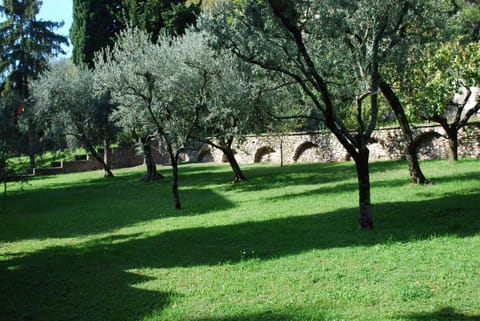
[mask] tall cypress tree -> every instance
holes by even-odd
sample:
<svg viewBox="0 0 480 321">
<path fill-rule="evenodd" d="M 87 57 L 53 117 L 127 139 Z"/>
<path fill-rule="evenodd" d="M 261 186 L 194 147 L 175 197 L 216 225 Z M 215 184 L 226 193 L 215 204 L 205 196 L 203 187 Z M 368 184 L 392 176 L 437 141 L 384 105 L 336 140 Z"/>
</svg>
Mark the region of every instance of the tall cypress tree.
<svg viewBox="0 0 480 321">
<path fill-rule="evenodd" d="M 124 19 L 130 20 L 128 22 L 146 31 L 152 35 L 152 40 L 156 41 L 161 30 L 165 29 L 172 34 L 183 34 L 186 28 L 190 25 L 195 24 L 196 18 L 200 11 L 200 6 L 194 3 L 188 4 L 184 1 L 180 0 L 124 0 L 125 14 Z"/>
<path fill-rule="evenodd" d="M 99 50 L 105 47 L 110 46 L 114 43 L 115 36 L 124 26 L 121 18 L 123 10 L 123 0 L 73 0 L 73 21 L 70 33 L 70 36 L 73 47 L 73 60 L 76 65 L 85 64 L 92 68 L 93 64 L 94 53 Z"/>
<path fill-rule="evenodd" d="M 0 10 L 0 15 L 6 18 L 0 25 L 0 95 L 16 96 L 20 104 L 12 110 L 12 114 L 30 110 L 27 100 L 29 95 L 29 81 L 45 69 L 48 63 L 49 58 L 59 53 L 64 53 L 61 47 L 62 44 L 68 44 L 68 39 L 53 32 L 64 24 L 62 23 L 39 20 L 35 19 L 42 4 L 41 0 L 4 0 Z M 34 157 L 35 151 L 35 127 L 31 119 L 28 123 L 28 135 L 30 162 L 31 170 L 35 165 Z"/>
<path fill-rule="evenodd" d="M 152 40 L 155 42 L 161 30 L 165 28 L 172 34 L 182 34 L 187 26 L 195 23 L 196 17 L 200 10 L 198 4 L 187 5 L 183 0 L 73 0 L 73 22 L 70 34 L 71 41 L 73 45 L 73 60 L 75 64 L 86 64 L 93 69 L 93 61 L 95 52 L 114 44 L 117 33 L 129 24 L 146 31 L 152 35 Z"/>
<path fill-rule="evenodd" d="M 28 98 L 28 81 L 42 71 L 47 65 L 49 58 L 53 55 L 60 53 L 64 53 L 61 47 L 62 44 L 68 44 L 68 39 L 60 35 L 55 34 L 54 30 L 59 28 L 64 24 L 56 22 L 37 20 L 36 18 L 43 1 L 33 0 L 5 0 L 3 6 L 0 6 L 0 14 L 8 19 L 0 23 L 0 72 L 4 78 L 3 90 L 7 90 L 11 89 L 24 98 Z"/>
</svg>

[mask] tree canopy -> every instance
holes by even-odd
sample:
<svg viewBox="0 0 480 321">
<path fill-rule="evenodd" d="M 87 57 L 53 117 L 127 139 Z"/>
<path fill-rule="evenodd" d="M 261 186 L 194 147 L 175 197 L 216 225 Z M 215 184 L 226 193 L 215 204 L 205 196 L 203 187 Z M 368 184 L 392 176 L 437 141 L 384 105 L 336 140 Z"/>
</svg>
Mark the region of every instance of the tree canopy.
<svg viewBox="0 0 480 321">
<path fill-rule="evenodd" d="M 117 41 L 112 50 L 107 49 L 102 53 L 98 55 L 95 64 L 95 73 L 96 81 L 101 90 L 108 90 L 112 96 L 112 102 L 118 105 L 112 116 L 119 126 L 128 130 L 138 130 L 161 137 L 163 143 L 166 148 L 172 167 L 172 186 L 175 208 L 180 209 L 181 205 L 178 193 L 178 164 L 179 156 L 190 140 L 192 131 L 196 123 L 198 105 L 192 106 L 193 101 L 186 101 L 183 95 L 176 95 L 180 85 L 193 86 L 199 81 L 185 78 L 179 56 L 174 53 L 173 39 L 167 36 L 161 37 L 157 43 L 152 43 L 148 34 L 136 28 L 128 28 L 120 33 Z"/>
<path fill-rule="evenodd" d="M 480 95 L 478 87 L 480 86 L 480 42 L 473 42 L 463 45 L 455 41 L 448 41 L 439 46 L 435 46 L 423 51 L 424 55 L 416 61 L 409 81 L 411 88 L 406 98 L 409 105 L 409 111 L 414 117 L 439 123 L 444 129 L 449 140 L 450 149 L 449 158 L 452 162 L 458 160 L 458 131 L 465 126 L 470 119 L 480 110 Z"/>
<path fill-rule="evenodd" d="M 73 47 L 72 57 L 75 64 L 85 64 L 93 68 L 94 53 L 105 47 L 113 44 L 116 34 L 125 27 L 119 15 L 122 13 L 122 7 L 123 0 L 73 0 L 73 19 L 70 36 Z"/>
<path fill-rule="evenodd" d="M 45 69 L 51 57 L 63 52 L 61 45 L 69 43 L 66 38 L 56 34 L 54 30 L 61 27 L 64 23 L 37 20 L 37 15 L 43 2 L 34 0 L 10 0 L 2 2 L 4 6 L 0 6 L 0 15 L 7 19 L 0 23 L 0 95 L 14 97 L 18 104 L 10 104 L 10 113 L 18 119 L 20 110 L 26 126 L 23 131 L 27 137 L 27 142 L 31 171 L 35 166 L 35 154 L 37 150 L 37 135 L 33 119 L 29 118 L 32 113 L 31 106 L 28 102 L 29 92 L 29 82 Z"/>
<path fill-rule="evenodd" d="M 85 67 L 78 67 L 67 61 L 61 61 L 51 65 L 49 70 L 32 83 L 32 97 L 35 103 L 35 112 L 36 120 L 44 125 L 47 130 L 75 137 L 85 149 L 103 165 L 106 176 L 113 177 L 109 166 L 102 157 L 94 147 L 107 137 L 111 137 L 111 129 L 108 118 L 111 110 L 107 93 L 96 93 L 94 88 L 93 73 Z"/>
<path fill-rule="evenodd" d="M 200 24 L 216 36 L 216 45 L 230 50 L 246 61 L 291 79 L 298 83 L 317 110 L 324 124 L 336 137 L 355 161 L 358 172 L 360 216 L 359 228 L 369 228 L 373 227 L 370 204 L 370 187 L 368 165 L 369 152 L 367 143 L 377 123 L 382 68 L 388 65 L 391 60 L 396 58 L 409 38 L 405 36 L 407 27 L 422 31 L 426 29 L 423 21 L 435 6 L 432 1 L 359 1 L 353 2 L 331 1 L 324 2 L 296 1 L 264 1 L 243 0 L 234 2 L 221 1 L 206 13 Z M 352 112 L 351 106 L 355 106 L 353 127 L 347 126 L 345 117 Z"/>
<path fill-rule="evenodd" d="M 4 1 L 4 5 L 0 7 L 0 15 L 4 16 L 7 20 L 0 22 L 0 70 L 2 82 L 2 91 L 9 90 L 14 91 L 25 99 L 28 97 L 28 82 L 32 79 L 47 66 L 49 58 L 53 55 L 63 52 L 61 45 L 69 43 L 65 37 L 55 34 L 54 30 L 62 26 L 63 23 L 39 20 L 36 18 L 42 3 L 41 1 L 31 0 L 11 0 L 9 1 Z"/>
</svg>

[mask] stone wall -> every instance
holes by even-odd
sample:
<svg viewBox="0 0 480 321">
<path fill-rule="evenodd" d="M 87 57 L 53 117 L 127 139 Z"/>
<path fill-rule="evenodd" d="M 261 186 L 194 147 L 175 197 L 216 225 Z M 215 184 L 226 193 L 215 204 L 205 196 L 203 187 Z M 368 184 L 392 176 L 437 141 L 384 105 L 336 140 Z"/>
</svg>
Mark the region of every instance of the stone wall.
<svg viewBox="0 0 480 321">
<path fill-rule="evenodd" d="M 244 142 L 235 146 L 236 157 L 239 163 L 252 163 L 266 161 L 277 163 L 310 162 L 337 162 L 349 160 L 350 156 L 339 142 L 329 131 L 307 133 L 294 133 L 286 135 L 269 135 L 247 136 Z M 404 143 L 400 128 L 394 127 L 378 129 L 374 132 L 369 144 L 370 160 L 396 160 L 404 158 Z M 413 129 L 415 138 L 419 140 L 419 146 L 418 155 L 420 159 L 448 159 L 448 141 L 442 126 L 420 126 Z M 472 123 L 459 132 L 459 147 L 458 151 L 459 157 L 467 157 L 480 158 L 480 123 Z M 188 153 L 188 160 L 203 162 L 207 161 L 222 162 L 226 161 L 221 151 L 211 147 L 203 147 L 198 153 Z"/>
<path fill-rule="evenodd" d="M 134 145 L 117 148 L 112 148 L 110 151 L 110 155 L 111 165 L 112 169 L 119 168 L 131 167 L 140 165 L 144 163 L 143 156 L 138 153 Z M 159 153 L 156 153 L 155 156 L 159 157 Z"/>
<path fill-rule="evenodd" d="M 68 173 L 81 172 L 95 170 L 99 170 L 103 168 L 99 162 L 88 154 L 85 159 L 76 160 L 70 161 L 65 161 L 55 162 L 54 166 L 46 168 L 39 168 L 35 169 L 35 175 L 51 175 Z"/>
<path fill-rule="evenodd" d="M 293 133 L 282 135 L 264 135 L 248 136 L 242 141 L 234 145 L 237 162 L 242 163 L 271 162 L 275 163 L 312 162 L 338 162 L 350 160 L 350 157 L 338 140 L 328 131 L 306 133 Z M 379 129 L 374 132 L 369 144 L 370 160 L 396 160 L 404 158 L 404 143 L 400 129 L 396 127 Z M 419 159 L 448 159 L 448 141 L 445 137 L 445 131 L 439 126 L 420 126 L 413 129 L 415 138 L 420 142 L 418 153 Z M 480 158 L 480 123 L 472 123 L 459 132 L 459 146 L 458 153 L 459 157 L 465 157 Z M 61 162 L 59 167 L 36 169 L 36 175 L 48 175 L 102 169 L 101 165 L 91 156 L 87 156 L 84 160 Z M 143 157 L 138 154 L 134 146 L 115 148 L 110 151 L 111 169 L 143 165 Z M 189 151 L 180 156 L 183 161 L 198 162 L 227 162 L 221 150 L 205 145 L 196 151 Z M 160 146 L 154 153 L 154 159 L 159 164 L 167 164 L 169 160 L 165 150 Z"/>
<path fill-rule="evenodd" d="M 35 175 L 53 175 L 58 174 L 79 172 L 104 169 L 103 167 L 95 158 L 90 155 L 81 155 L 80 159 L 69 161 L 54 162 L 52 167 L 46 168 L 39 168 L 35 170 Z M 109 154 L 111 167 L 112 169 L 136 166 L 143 164 L 143 157 L 138 154 L 134 146 L 125 146 L 127 147 L 113 148 L 111 149 Z"/>
</svg>

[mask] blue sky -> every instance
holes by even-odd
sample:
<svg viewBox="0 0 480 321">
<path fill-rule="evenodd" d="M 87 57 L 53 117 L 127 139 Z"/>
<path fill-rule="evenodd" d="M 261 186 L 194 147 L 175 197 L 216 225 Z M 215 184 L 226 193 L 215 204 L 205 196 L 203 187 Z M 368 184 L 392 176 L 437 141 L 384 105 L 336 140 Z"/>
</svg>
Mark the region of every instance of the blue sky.
<svg viewBox="0 0 480 321">
<path fill-rule="evenodd" d="M 43 4 L 40 10 L 39 16 L 37 17 L 38 19 L 54 21 L 57 22 L 64 21 L 64 26 L 60 29 L 56 31 L 57 33 L 68 37 L 70 28 L 72 23 L 72 0 L 43 0 Z M 72 49 L 70 45 L 69 47 L 65 47 L 65 51 L 67 52 L 67 56 L 70 56 Z"/>
</svg>

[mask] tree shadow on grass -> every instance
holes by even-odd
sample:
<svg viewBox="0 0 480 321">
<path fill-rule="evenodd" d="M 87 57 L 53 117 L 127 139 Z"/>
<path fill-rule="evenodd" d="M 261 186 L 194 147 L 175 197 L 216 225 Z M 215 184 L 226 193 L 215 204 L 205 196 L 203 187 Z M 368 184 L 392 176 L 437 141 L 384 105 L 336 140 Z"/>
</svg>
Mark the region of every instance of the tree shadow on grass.
<svg viewBox="0 0 480 321">
<path fill-rule="evenodd" d="M 141 276 L 125 270 L 126 264 L 121 257 L 102 256 L 99 248 L 93 255 L 84 249 L 65 247 L 54 247 L 20 258 L 0 262 L 0 283 L 2 287 L 0 294 L 0 321 L 40 321 L 44 320 L 55 321 L 65 320 L 100 321 L 137 320 L 167 306 L 174 293 L 159 291 L 140 289 L 136 285 L 149 281 L 149 277 Z"/>
<path fill-rule="evenodd" d="M 353 179 L 355 187 L 357 187 L 355 164 L 352 162 L 343 162 L 341 163 L 316 163 L 294 164 L 288 164 L 283 167 L 275 166 L 254 166 L 244 167 L 244 172 L 249 180 L 241 184 L 230 185 L 225 187 L 226 190 L 232 190 L 239 192 L 259 191 L 274 188 L 279 188 L 293 184 L 298 185 L 316 185 L 337 182 L 341 182 Z M 380 173 L 399 169 L 406 168 L 406 164 L 401 161 L 379 161 L 370 163 L 370 174 Z M 405 178 L 402 182 L 409 182 L 408 172 L 406 172 Z"/>
<path fill-rule="evenodd" d="M 304 312 L 298 309 L 294 309 L 294 311 L 287 309 L 280 311 L 271 311 L 261 312 L 254 314 L 245 314 L 236 316 L 214 317 L 205 317 L 192 319 L 188 319 L 185 321 L 303 321 L 307 320 L 316 321 L 323 321 L 328 319 L 326 317 L 322 317 L 320 312 L 316 311 L 310 314 Z M 332 320 L 329 317 L 328 320 Z"/>
<path fill-rule="evenodd" d="M 315 184 L 320 187 L 311 190 L 298 192 L 299 193 L 291 193 L 269 197 L 263 198 L 267 201 L 277 201 L 291 199 L 301 196 L 302 197 L 308 197 L 314 195 L 321 195 L 343 193 L 351 193 L 358 192 L 358 183 L 354 182 L 343 182 L 341 181 L 335 185 L 331 184 Z M 464 175 L 450 176 L 436 176 L 432 182 L 433 185 L 440 184 L 446 185 L 447 184 L 459 181 L 463 181 L 480 182 L 480 172 L 478 173 L 469 173 Z M 403 179 L 389 179 L 391 180 L 379 181 L 371 180 L 371 189 L 380 188 L 400 188 L 403 186 L 412 185 L 412 183 Z M 429 193 L 427 189 L 429 185 L 418 185 L 418 193 L 429 197 Z M 375 195 L 373 191 L 371 195 Z"/>
<path fill-rule="evenodd" d="M 381 204 L 375 207 L 375 219 L 379 231 L 365 232 L 355 232 L 357 209 L 344 209 L 329 213 L 219 226 L 175 230 L 148 237 L 142 234 L 110 236 L 75 247 L 54 247 L 0 261 L 0 303 L 0 320 L 10 321 L 39 320 L 87 320 L 91 321 L 136 320 L 166 307 L 175 294 L 156 289 L 148 290 L 140 289 L 140 285 L 151 278 L 134 273 L 135 269 L 183 267 L 217 265 L 221 263 L 237 263 L 243 261 L 242 252 L 255 251 L 256 259 L 265 260 L 303 253 L 310 250 L 362 246 L 371 246 L 393 242 L 405 242 L 444 236 L 469 237 L 480 233 L 480 219 L 477 205 L 480 200 L 480 193 L 425 201 Z M 276 320 L 301 320 L 296 312 L 292 313 L 281 311 L 234 317 L 212 318 L 211 321 Z M 460 320 L 474 320 L 462 315 L 458 314 Z M 416 320 L 427 320 L 427 316 L 418 315 Z"/>
<path fill-rule="evenodd" d="M 201 170 L 191 165 L 183 165 L 181 170 L 185 175 L 180 177 L 180 195 L 183 205 L 183 211 L 174 210 L 169 177 L 159 182 L 145 183 L 140 181 L 141 172 L 123 173 L 112 180 L 101 178 L 74 178 L 75 186 L 68 178 L 46 184 L 46 187 L 15 193 L 9 196 L 7 213 L 0 213 L 0 241 L 15 241 L 25 239 L 36 239 L 70 237 L 106 232 L 137 223 L 161 218 L 200 215 L 213 211 L 230 209 L 235 205 L 208 187 L 216 183 L 223 183 L 229 172 L 229 167 L 213 166 L 200 166 Z M 226 188 L 233 188 L 237 193 L 239 189 L 252 190 L 272 187 L 269 176 L 282 186 L 288 181 L 292 184 L 319 184 L 322 173 L 317 172 L 311 164 L 299 164 L 287 169 L 258 167 L 251 168 L 259 174 L 264 173 L 266 177 L 244 184 L 225 184 Z M 330 174 L 330 166 L 337 168 L 339 164 L 320 164 L 323 171 L 327 172 L 330 180 L 339 180 L 339 173 Z M 12 225 L 22 225 L 22 229 L 11 228 Z M 349 167 L 339 166 L 349 173 Z"/>
<path fill-rule="evenodd" d="M 199 215 L 205 214 L 215 210 L 225 210 L 233 207 L 232 203 L 213 190 L 205 189 L 189 189 L 181 190 L 180 195 L 185 209 L 175 211 L 169 184 L 148 184 L 134 180 L 127 180 L 121 184 L 117 183 L 58 188 L 52 189 L 39 189 L 9 196 L 9 206 L 6 213 L 0 213 L 0 241 L 16 241 L 24 239 L 37 239 L 71 237 L 107 232 L 137 223 L 163 218 Z"/>
<path fill-rule="evenodd" d="M 468 315 L 460 312 L 456 312 L 453 308 L 449 307 L 445 307 L 433 312 L 418 313 L 407 315 L 402 317 L 410 321 L 480 321 L 480 315 Z"/>
<path fill-rule="evenodd" d="M 355 174 L 352 167 L 347 164 L 335 164 L 294 164 L 281 167 L 257 167 L 245 168 L 244 172 L 248 179 L 248 181 L 237 184 L 227 185 L 222 188 L 228 191 L 243 192 L 260 191 L 275 188 L 282 188 L 291 185 L 315 185 L 338 181 L 350 180 Z"/>
<path fill-rule="evenodd" d="M 242 253 L 254 251 L 257 259 L 268 259 L 299 254 L 309 250 L 361 246 L 370 246 L 392 242 L 408 242 L 412 240 L 428 239 L 433 236 L 454 235 L 461 237 L 473 236 L 480 232 L 480 214 L 476 205 L 480 200 L 480 193 L 418 202 L 390 203 L 381 204 L 375 207 L 374 215 L 377 229 L 370 233 L 356 232 L 358 209 L 343 209 L 331 213 L 292 217 L 222 226 L 192 228 L 169 231 L 147 238 L 129 238 L 121 242 L 112 243 L 111 237 L 99 240 L 93 256 L 101 256 L 107 253 L 115 257 L 124 257 L 127 262 L 131 262 L 131 268 L 143 267 L 164 268 L 214 265 L 227 262 L 234 263 L 242 261 Z"/>
</svg>

